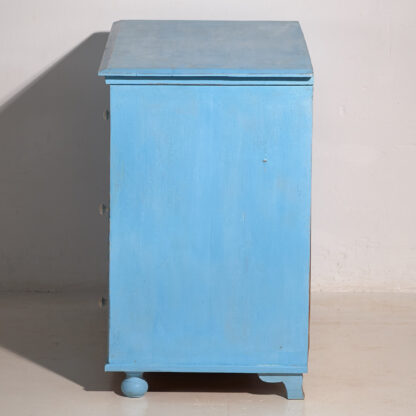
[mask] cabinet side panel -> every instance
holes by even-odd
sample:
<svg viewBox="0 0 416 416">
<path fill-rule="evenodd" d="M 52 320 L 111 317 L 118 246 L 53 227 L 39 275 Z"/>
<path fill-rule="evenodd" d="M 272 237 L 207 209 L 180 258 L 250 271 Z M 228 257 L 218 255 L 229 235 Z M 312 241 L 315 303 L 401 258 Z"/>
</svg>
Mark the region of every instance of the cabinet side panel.
<svg viewBox="0 0 416 416">
<path fill-rule="evenodd" d="M 146 371 L 193 370 L 256 368 L 271 369 L 279 366 L 287 371 L 305 369 L 307 364 L 309 291 L 312 86 L 137 86 L 111 86 L 111 208 L 110 245 L 110 342 L 109 363 L 116 367 L 126 365 Z"/>
</svg>

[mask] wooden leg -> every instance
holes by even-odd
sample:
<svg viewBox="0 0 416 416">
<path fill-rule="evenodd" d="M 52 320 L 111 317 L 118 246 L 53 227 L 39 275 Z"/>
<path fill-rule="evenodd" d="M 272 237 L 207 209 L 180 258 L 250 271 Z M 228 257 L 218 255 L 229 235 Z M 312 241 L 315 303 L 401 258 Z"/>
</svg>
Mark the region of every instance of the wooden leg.
<svg viewBox="0 0 416 416">
<path fill-rule="evenodd" d="M 123 381 L 121 385 L 121 390 L 125 396 L 134 398 L 141 397 L 147 392 L 148 388 L 148 384 L 143 378 L 143 373 L 139 372 L 126 372 L 126 377 Z"/>
<path fill-rule="evenodd" d="M 304 395 L 302 387 L 302 383 L 303 375 L 301 374 L 259 374 L 258 376 L 262 381 L 270 383 L 283 383 L 285 386 L 287 394 L 287 399 L 304 399 Z"/>
</svg>

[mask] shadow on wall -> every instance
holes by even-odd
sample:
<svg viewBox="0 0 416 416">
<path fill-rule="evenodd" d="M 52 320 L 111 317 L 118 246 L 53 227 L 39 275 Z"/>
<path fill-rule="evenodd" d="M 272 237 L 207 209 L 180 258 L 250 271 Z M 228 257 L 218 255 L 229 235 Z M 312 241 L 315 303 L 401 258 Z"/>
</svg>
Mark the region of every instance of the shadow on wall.
<svg viewBox="0 0 416 416">
<path fill-rule="evenodd" d="M 106 291 L 108 263 L 108 222 L 106 217 L 100 216 L 98 207 L 103 203 L 108 207 L 109 171 L 109 124 L 103 118 L 103 112 L 109 105 L 109 91 L 102 78 L 97 77 L 98 66 L 109 33 L 94 33 L 0 109 L 0 192 L 1 196 L 0 213 L 1 234 L 0 255 L 0 291 L 59 291 L 64 289 L 95 288 Z"/>
</svg>

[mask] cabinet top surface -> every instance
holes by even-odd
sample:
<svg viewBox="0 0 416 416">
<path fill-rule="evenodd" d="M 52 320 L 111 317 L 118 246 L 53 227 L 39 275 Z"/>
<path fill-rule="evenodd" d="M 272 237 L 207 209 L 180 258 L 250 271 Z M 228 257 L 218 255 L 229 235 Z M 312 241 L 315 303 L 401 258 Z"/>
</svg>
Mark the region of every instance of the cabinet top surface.
<svg viewBox="0 0 416 416">
<path fill-rule="evenodd" d="M 299 23 L 292 21 L 174 21 L 126 20 L 113 23 L 99 70 L 99 75 L 110 77 L 175 76 L 240 77 L 312 77 L 312 68 L 306 44 Z"/>
</svg>

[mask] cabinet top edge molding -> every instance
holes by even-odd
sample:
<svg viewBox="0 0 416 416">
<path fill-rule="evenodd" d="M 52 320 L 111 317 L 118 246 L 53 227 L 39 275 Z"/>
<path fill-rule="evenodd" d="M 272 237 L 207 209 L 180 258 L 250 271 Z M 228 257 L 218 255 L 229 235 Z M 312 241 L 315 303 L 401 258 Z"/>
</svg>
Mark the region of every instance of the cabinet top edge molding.
<svg viewBox="0 0 416 416">
<path fill-rule="evenodd" d="M 182 20 L 122 20 L 113 24 L 99 69 L 99 75 L 109 78 L 116 77 L 134 78 L 141 77 L 216 77 L 247 78 L 278 78 L 287 77 L 312 78 L 313 71 L 307 47 L 299 22 L 293 21 L 204 21 Z"/>
</svg>

